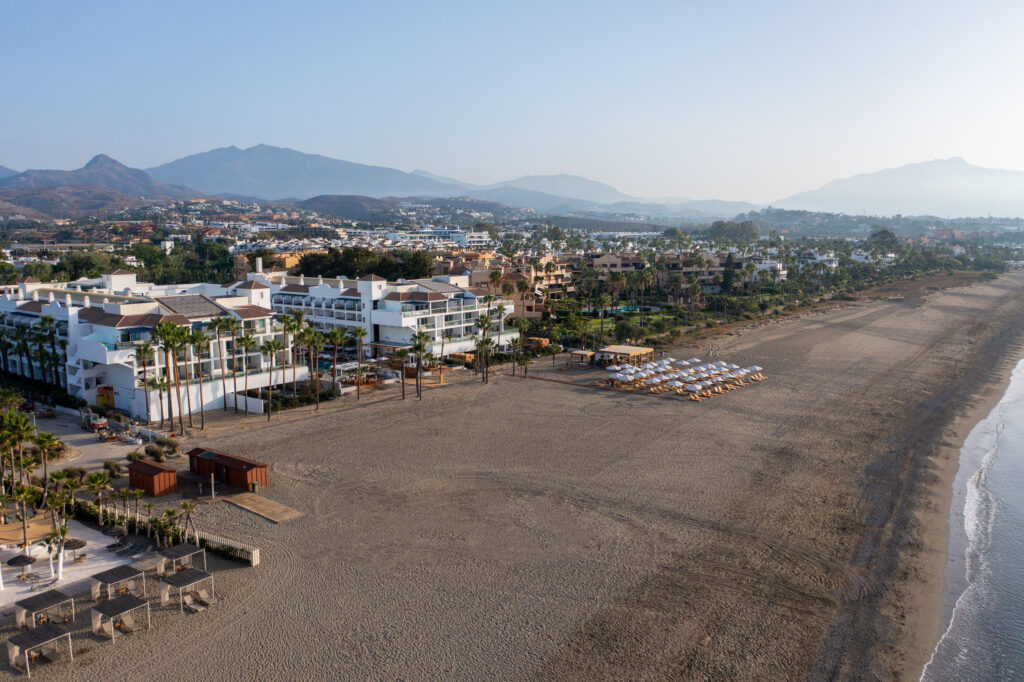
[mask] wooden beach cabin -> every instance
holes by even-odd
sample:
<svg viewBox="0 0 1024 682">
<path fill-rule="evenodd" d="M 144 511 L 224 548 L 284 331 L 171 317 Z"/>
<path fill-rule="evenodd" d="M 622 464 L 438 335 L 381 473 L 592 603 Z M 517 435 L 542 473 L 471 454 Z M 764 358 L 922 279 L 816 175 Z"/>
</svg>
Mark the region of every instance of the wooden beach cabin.
<svg viewBox="0 0 1024 682">
<path fill-rule="evenodd" d="M 619 364 L 628 363 L 632 365 L 637 365 L 648 362 L 654 361 L 654 349 L 650 347 L 642 347 L 627 345 L 609 345 L 598 350 L 599 362 L 605 365 L 610 364 Z"/>
<path fill-rule="evenodd" d="M 573 350 L 570 352 L 569 367 L 572 368 L 589 368 L 593 366 L 595 359 L 595 354 L 593 351 L 585 350 Z"/>
<path fill-rule="evenodd" d="M 217 481 L 242 490 L 248 491 L 265 487 L 269 484 L 268 470 L 266 464 L 235 455 L 228 454 L 215 450 L 197 447 L 188 452 L 190 471 L 206 479 L 212 474 Z"/>
<path fill-rule="evenodd" d="M 130 485 L 134 488 L 142 489 L 151 496 L 158 497 L 177 491 L 177 473 L 175 469 L 164 464 L 152 461 L 139 460 L 130 462 L 128 466 Z"/>
</svg>

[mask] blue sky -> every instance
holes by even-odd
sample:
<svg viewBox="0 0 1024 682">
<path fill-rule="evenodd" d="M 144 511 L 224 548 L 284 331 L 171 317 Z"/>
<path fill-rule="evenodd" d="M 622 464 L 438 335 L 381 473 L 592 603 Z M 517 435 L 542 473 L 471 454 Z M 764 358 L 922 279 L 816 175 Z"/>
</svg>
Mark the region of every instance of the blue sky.
<svg viewBox="0 0 1024 682">
<path fill-rule="evenodd" d="M 0 164 L 13 168 L 75 168 L 100 151 L 140 168 L 216 147 L 264 143 L 407 170 L 419 168 L 473 182 L 492 182 L 533 173 L 573 173 L 599 180 L 636 195 L 771 201 L 846 175 L 936 158 L 963 156 L 977 165 L 1024 170 L 1024 42 L 1017 35 L 1024 24 L 1024 3 L 1011 1 L 705 2 L 231 2 L 33 2 L 0 0 L 5 30 L 0 45 Z"/>
</svg>

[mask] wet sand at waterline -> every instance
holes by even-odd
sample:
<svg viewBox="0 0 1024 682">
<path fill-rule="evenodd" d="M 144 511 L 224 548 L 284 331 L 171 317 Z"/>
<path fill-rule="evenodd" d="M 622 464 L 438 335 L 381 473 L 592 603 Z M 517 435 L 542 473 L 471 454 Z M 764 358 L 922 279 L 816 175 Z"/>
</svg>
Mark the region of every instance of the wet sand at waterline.
<svg viewBox="0 0 1024 682">
<path fill-rule="evenodd" d="M 83 679 L 525 679 L 811 679 L 916 678 L 940 633 L 949 484 L 955 471 L 957 424 L 970 419 L 1009 372 L 1024 325 L 1024 276 L 1017 272 L 1000 279 L 904 301 L 866 301 L 768 324 L 715 340 L 724 360 L 764 366 L 768 380 L 702 403 L 581 386 L 582 372 L 559 372 L 538 361 L 527 380 L 497 374 L 489 385 L 466 381 L 401 401 L 395 387 L 360 405 L 346 398 L 326 406 L 319 415 L 297 410 L 269 424 L 254 417 L 244 427 L 216 428 L 201 443 L 270 463 L 270 486 L 260 493 L 305 514 L 280 526 L 225 503 L 200 505 L 199 527 L 261 547 L 262 565 L 216 572 L 222 603 L 193 617 L 157 609 L 152 632 L 96 646 L 70 666 L 38 670 L 38 680 L 72 673 Z M 690 347 L 675 357 L 706 356 Z"/>
</svg>

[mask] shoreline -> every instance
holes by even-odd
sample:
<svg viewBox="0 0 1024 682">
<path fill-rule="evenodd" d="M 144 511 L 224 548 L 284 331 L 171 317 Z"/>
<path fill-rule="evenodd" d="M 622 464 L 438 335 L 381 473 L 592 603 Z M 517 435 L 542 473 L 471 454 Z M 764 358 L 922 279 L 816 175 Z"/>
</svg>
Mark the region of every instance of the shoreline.
<svg viewBox="0 0 1024 682">
<path fill-rule="evenodd" d="M 950 552 L 954 530 L 952 526 L 954 487 L 966 438 L 996 407 L 1009 386 L 1014 368 L 1024 355 L 1024 339 L 1008 345 L 998 363 L 998 372 L 979 386 L 966 405 L 942 431 L 939 442 L 931 459 L 937 479 L 922 487 L 915 516 L 918 526 L 917 539 L 922 547 L 914 553 L 921 564 L 921 574 L 916 584 L 909 579 L 896 580 L 895 588 L 907 590 L 902 603 L 907 615 L 901 646 L 907 661 L 901 679 L 910 682 L 918 682 L 939 641 L 948 627 L 952 609 L 958 596 L 950 594 L 947 578 L 954 564 L 965 570 L 962 556 L 953 556 Z"/>
</svg>

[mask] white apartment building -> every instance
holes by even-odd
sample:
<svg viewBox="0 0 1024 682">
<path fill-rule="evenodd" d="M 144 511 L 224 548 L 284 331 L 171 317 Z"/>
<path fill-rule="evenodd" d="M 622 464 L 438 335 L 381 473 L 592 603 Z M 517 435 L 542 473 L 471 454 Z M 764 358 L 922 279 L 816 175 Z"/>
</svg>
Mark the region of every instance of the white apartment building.
<svg viewBox="0 0 1024 682">
<path fill-rule="evenodd" d="M 513 311 L 513 305 L 498 296 L 490 296 L 486 290 L 469 286 L 469 276 L 436 276 L 432 278 L 393 282 L 369 274 L 359 279 L 290 277 L 279 273 L 265 273 L 259 260 L 256 272 L 248 274 L 249 280 L 270 286 L 272 309 L 278 313 L 294 313 L 301 310 L 310 326 L 325 332 L 339 327 L 349 331 L 356 327 L 365 328 L 364 352 L 367 356 L 382 355 L 394 350 L 409 347 L 418 331 L 424 331 L 430 340 L 427 351 L 440 358 L 454 353 L 473 352 L 475 348 L 473 336 L 480 333 L 477 323 L 481 316 L 489 316 L 492 321 L 489 333 L 500 349 L 507 349 L 512 340 L 519 337 L 518 331 L 507 326 L 506 321 Z"/>
<path fill-rule="evenodd" d="M 151 336 L 157 324 L 164 321 L 202 331 L 212 338 L 205 348 L 190 347 L 178 353 L 177 366 L 181 396 L 181 412 L 199 413 L 201 406 L 208 410 L 234 404 L 234 393 L 243 391 L 247 373 L 249 390 L 285 382 L 280 365 L 291 357 L 290 340 L 273 319 L 274 311 L 270 309 L 270 290 L 258 283 L 159 285 L 137 282 L 135 273 L 117 269 L 94 280 L 83 279 L 68 283 L 43 283 L 30 277 L 20 282 L 14 292 L 0 296 L 0 327 L 6 340 L 0 357 L 7 372 L 54 384 L 54 380 L 69 393 L 90 403 L 114 407 L 138 419 L 146 419 L 148 392 L 149 418 L 157 421 L 166 407 L 167 393 L 146 385 L 142 377 L 172 382 L 174 415 L 180 411 L 167 356 Z M 209 324 L 218 317 L 231 317 L 241 325 L 235 339 L 250 334 L 257 345 L 246 353 L 229 334 L 218 339 Z M 275 359 L 273 378 L 269 370 L 270 360 L 258 347 L 273 337 L 280 341 L 287 350 Z M 136 354 L 138 345 L 152 342 L 155 356 L 143 366 Z M 298 366 L 295 376 L 301 381 L 309 376 L 306 367 Z M 262 411 L 262 402 L 251 400 L 250 410 Z M 287 381 L 293 377 L 289 366 Z"/>
</svg>

